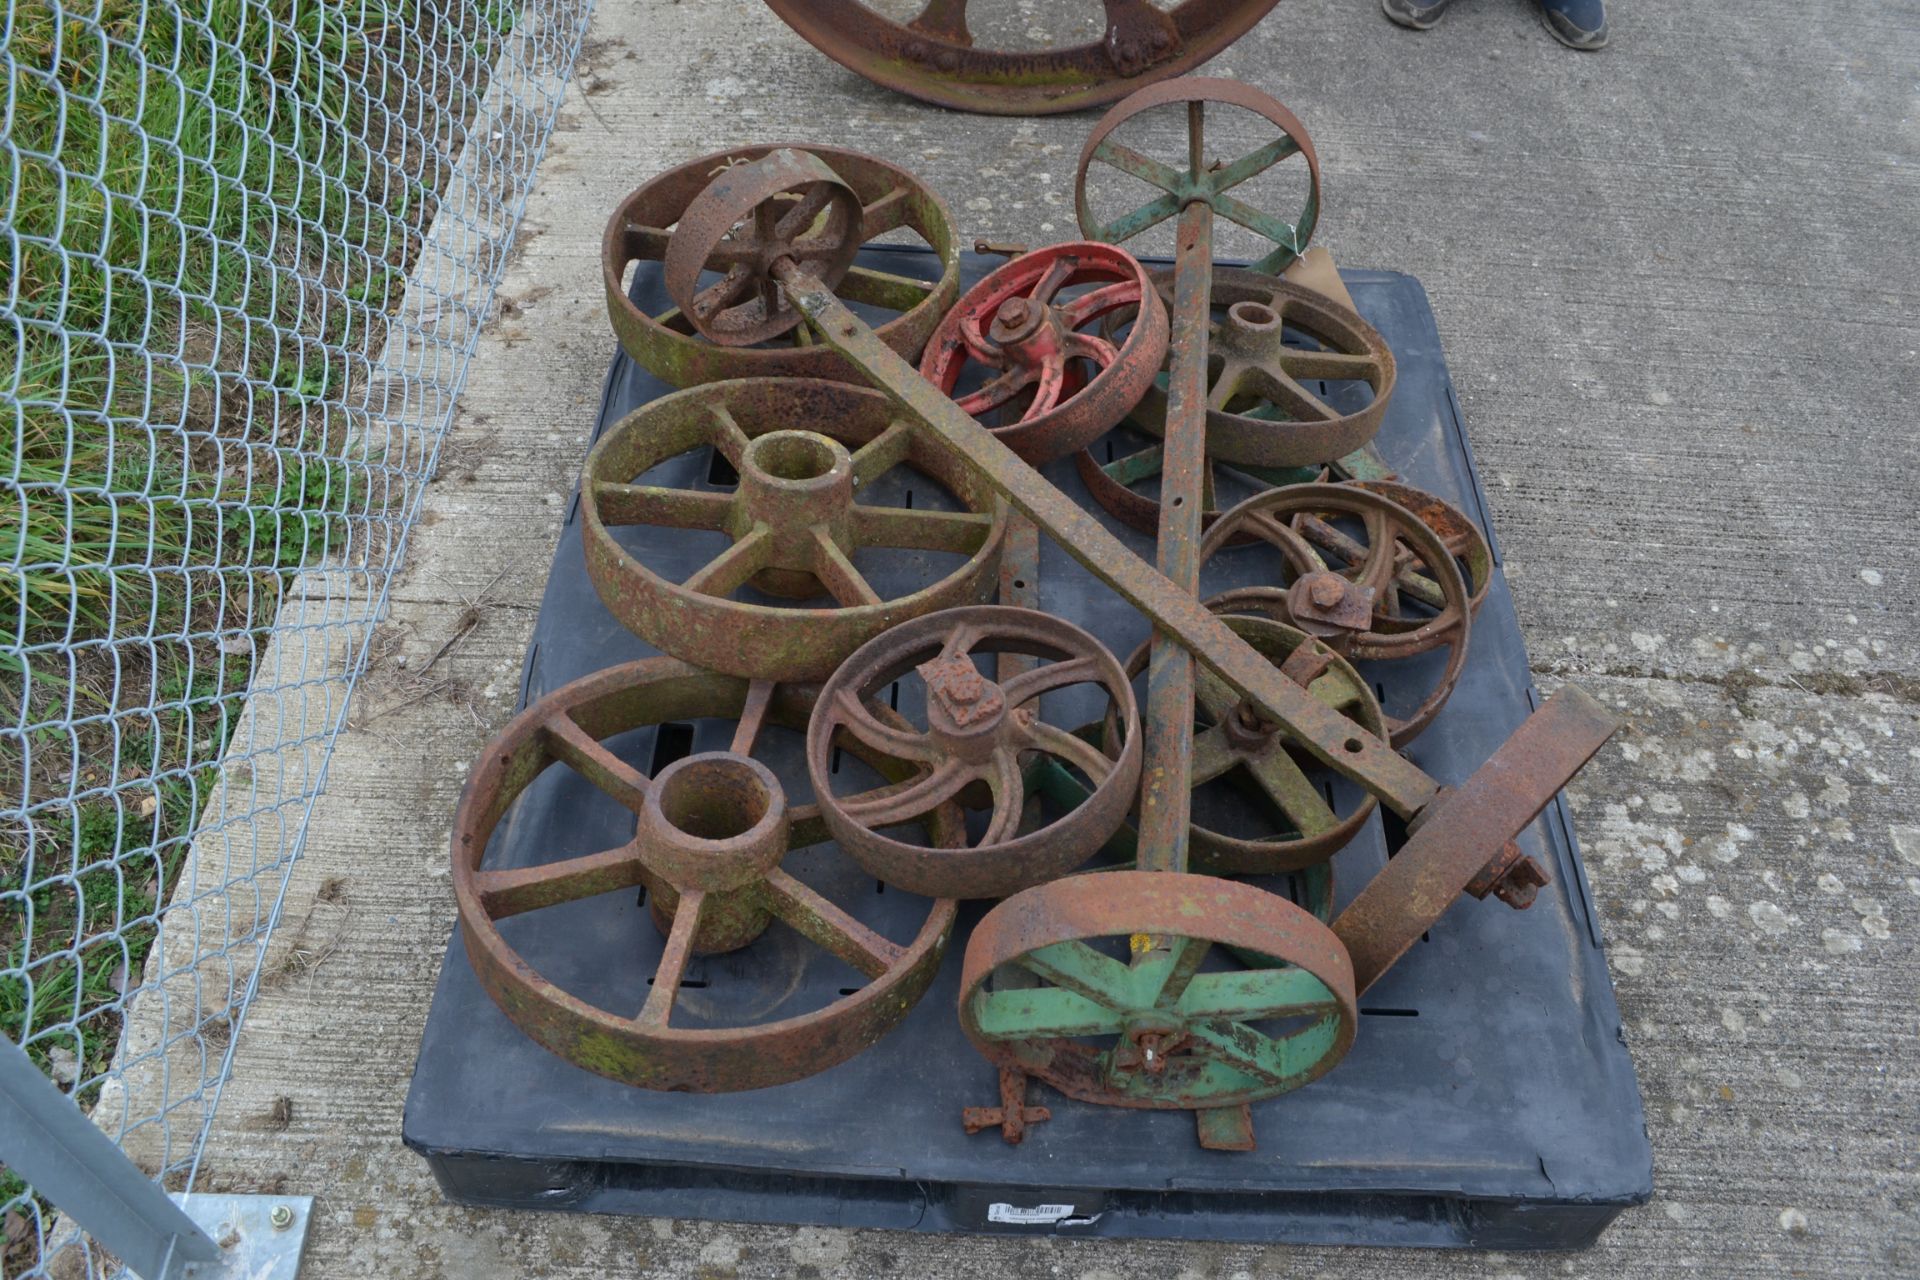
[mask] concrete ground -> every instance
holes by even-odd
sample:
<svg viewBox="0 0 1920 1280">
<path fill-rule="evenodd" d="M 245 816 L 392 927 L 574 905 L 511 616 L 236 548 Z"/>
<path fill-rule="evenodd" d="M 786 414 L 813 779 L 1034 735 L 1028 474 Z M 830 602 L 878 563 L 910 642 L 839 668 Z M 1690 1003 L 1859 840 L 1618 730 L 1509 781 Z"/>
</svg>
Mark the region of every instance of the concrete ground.
<svg viewBox="0 0 1920 1280">
<path fill-rule="evenodd" d="M 596 21 L 384 632 L 385 649 L 335 755 L 275 949 L 303 957 L 254 1006 L 208 1150 L 210 1186 L 279 1184 L 320 1197 L 305 1276 L 457 1277 L 663 1275 L 1344 1276 L 1920 1275 L 1916 1010 L 1920 908 L 1915 505 L 1920 459 L 1910 407 L 1920 369 L 1920 26 L 1910 5 L 1759 0 L 1714 6 L 1618 0 L 1611 51 L 1581 56 L 1552 44 L 1523 0 L 1462 0 L 1439 29 L 1419 36 L 1388 26 L 1371 0 L 1287 0 L 1211 69 L 1253 82 L 1295 108 L 1318 142 L 1326 180 L 1321 239 L 1343 264 L 1408 270 L 1431 291 L 1542 683 L 1574 677 L 1623 709 L 1631 724 L 1572 791 L 1654 1139 L 1658 1193 L 1582 1255 L 1534 1257 L 963 1238 L 467 1211 L 448 1206 L 399 1138 L 401 1104 L 453 914 L 446 873 L 446 829 L 469 760 L 512 708 L 516 673 L 610 351 L 595 262 L 604 217 L 619 195 L 660 168 L 732 142 L 802 136 L 884 154 L 911 167 L 948 197 L 966 235 L 1038 242 L 1071 234 L 1072 163 L 1091 119 L 1001 121 L 949 115 L 878 91 L 815 54 L 753 0 L 608 0 Z M 478 625 L 437 667 L 459 696 L 414 700 L 399 656 L 424 664 L 478 604 Z"/>
</svg>

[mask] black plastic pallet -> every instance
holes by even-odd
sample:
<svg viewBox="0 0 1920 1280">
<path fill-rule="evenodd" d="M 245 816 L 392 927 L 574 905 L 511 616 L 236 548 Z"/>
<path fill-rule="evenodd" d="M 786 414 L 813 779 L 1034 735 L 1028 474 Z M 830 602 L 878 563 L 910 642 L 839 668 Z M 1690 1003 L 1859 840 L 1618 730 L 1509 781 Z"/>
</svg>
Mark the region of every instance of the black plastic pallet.
<svg viewBox="0 0 1920 1280">
<path fill-rule="evenodd" d="M 1018 1147 L 961 1129 L 960 1109 L 996 1101 L 996 1074 L 966 1043 L 955 1016 L 960 955 L 984 904 L 964 906 L 943 970 L 921 1003 L 875 1048 L 836 1068 L 782 1087 L 729 1095 L 655 1093 L 615 1084 L 554 1056 L 519 1033 L 478 987 L 456 929 L 436 990 L 405 1112 L 403 1140 L 424 1156 L 450 1199 L 477 1205 L 900 1229 L 1529 1249 L 1580 1247 L 1651 1192 L 1651 1151 L 1594 913 L 1564 802 L 1557 800 L 1521 839 L 1553 872 L 1553 884 L 1526 913 L 1464 897 L 1364 999 L 1359 1036 L 1345 1060 L 1314 1085 L 1253 1107 L 1259 1149 L 1229 1154 L 1198 1147 L 1192 1114 L 1127 1111 L 1077 1104 L 1036 1083 L 1032 1100 L 1053 1108 Z M 1355 303 L 1395 350 L 1399 383 L 1376 445 L 1409 482 L 1451 500 L 1488 529 L 1485 508 L 1425 290 L 1401 273 L 1345 272 Z M 636 1008 L 663 941 L 634 894 L 614 894 L 509 920 L 508 937 L 546 977 L 609 1009 Z M 1462 781 L 1538 703 L 1504 576 L 1497 574 L 1473 629 L 1470 663 L 1448 707 L 1407 754 L 1444 783 Z M 819 1006 L 858 976 L 777 925 L 743 953 L 697 960 L 688 971 L 675 1019 L 778 1017 Z M 576 499 L 561 538 L 525 668 L 522 704 L 582 675 L 653 652 L 605 612 L 585 574 Z M 488 866 L 529 865 L 625 840 L 621 812 L 564 769 L 542 776 L 492 843 Z M 1123 656 L 1148 634 L 1142 618 L 1043 538 L 1042 605 L 1087 627 Z M 875 885 L 829 848 L 792 854 L 785 865 L 889 937 L 911 936 L 926 900 Z M 698 721 L 691 732 L 636 731 L 615 745 L 644 769 L 661 753 L 724 748 L 730 729 Z M 1341 905 L 1384 863 L 1387 837 L 1378 816 L 1334 862 Z M 598 428 L 668 389 L 619 355 L 608 375 Z M 810 797 L 797 735 L 781 735 L 755 752 L 788 783 L 794 804 Z M 690 572 L 713 553 L 654 531 L 649 563 Z M 880 249 L 869 255 L 888 271 L 928 274 L 930 255 Z M 883 595 L 925 572 L 908 559 L 870 576 Z M 633 294 L 656 314 L 667 306 L 654 274 L 642 269 Z M 667 482 L 726 482 L 696 457 Z M 1085 499 L 1070 461 L 1046 469 L 1057 485 Z M 969 256 L 967 284 L 997 263 Z M 1145 556 L 1151 542 L 1108 523 Z M 1382 682 L 1390 706 L 1404 691 Z"/>
</svg>

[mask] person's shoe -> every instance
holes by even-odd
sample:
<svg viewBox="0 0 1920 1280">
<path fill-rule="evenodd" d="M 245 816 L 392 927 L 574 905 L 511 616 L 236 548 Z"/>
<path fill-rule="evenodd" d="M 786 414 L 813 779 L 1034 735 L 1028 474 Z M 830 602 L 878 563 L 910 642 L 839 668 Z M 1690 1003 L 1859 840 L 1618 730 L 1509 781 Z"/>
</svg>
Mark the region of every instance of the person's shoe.
<svg viewBox="0 0 1920 1280">
<path fill-rule="evenodd" d="M 1401 26 L 1416 30 L 1426 30 L 1436 25 L 1450 4 L 1452 0 L 1381 0 L 1382 10 L 1390 20 Z"/>
<path fill-rule="evenodd" d="M 1564 45 L 1577 50 L 1597 50 L 1608 44 L 1608 31 L 1603 0 L 1539 0 L 1542 21 L 1552 35 Z"/>
</svg>

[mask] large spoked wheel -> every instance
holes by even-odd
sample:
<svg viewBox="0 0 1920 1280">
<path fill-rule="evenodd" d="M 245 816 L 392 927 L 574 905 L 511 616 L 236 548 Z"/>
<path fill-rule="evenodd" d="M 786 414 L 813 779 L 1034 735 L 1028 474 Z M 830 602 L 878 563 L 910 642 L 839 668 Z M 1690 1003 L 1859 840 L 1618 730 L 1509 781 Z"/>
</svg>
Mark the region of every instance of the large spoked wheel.
<svg viewBox="0 0 1920 1280">
<path fill-rule="evenodd" d="M 1149 87 L 1134 94 L 1107 113 L 1090 134 L 1081 154 L 1076 184 L 1077 216 L 1084 237 L 1119 245 L 1176 216 L 1190 203 L 1206 202 L 1217 216 L 1256 233 L 1276 246 L 1250 266 L 1256 274 L 1277 275 L 1305 251 L 1318 218 L 1320 181 L 1317 159 L 1311 140 L 1296 116 L 1273 98 L 1240 82 L 1196 77 Z M 1170 165 L 1114 140 L 1111 135 L 1122 124 L 1146 111 L 1177 104 L 1187 109 L 1189 150 L 1183 166 Z M 1205 143 L 1205 109 L 1209 103 L 1240 108 L 1262 116 L 1279 130 L 1281 137 L 1231 161 L 1210 162 Z M 1291 222 L 1258 209 L 1231 194 L 1233 188 L 1295 156 L 1301 157 L 1308 173 L 1308 192 L 1300 214 Z M 1118 170 L 1159 189 L 1162 195 L 1117 217 L 1103 220 L 1094 213 L 1087 178 L 1095 162 Z"/>
<path fill-rule="evenodd" d="M 1090 859 L 1117 830 L 1134 800 L 1142 762 L 1137 706 L 1127 677 L 1112 654 L 1079 627 L 1034 611 L 998 605 L 945 611 L 901 625 L 854 653 L 823 689 L 808 733 L 808 762 L 815 793 L 829 827 L 843 848 L 878 878 L 918 893 L 942 897 L 995 897 L 1057 877 Z M 1041 718 L 1040 696 L 1082 684 L 1094 686 L 1125 730 L 1125 745 L 1111 757 L 1068 730 Z M 983 786 L 990 811 L 983 833 L 966 848 L 926 847 L 902 840 L 888 830 L 953 799 L 977 798 Z M 901 784 L 859 794 L 837 793 L 831 761 L 835 747 L 850 740 L 915 763 L 916 774 Z M 1092 794 L 1053 822 L 1027 823 L 1029 770 L 1046 758 L 1079 772 Z M 879 694 L 908 672 L 916 672 L 925 691 L 925 725 L 902 730 L 877 716 Z M 1046 660 L 1004 680 L 989 679 L 974 662 L 975 653 L 1025 655 Z"/>
<path fill-rule="evenodd" d="M 1362 791 L 1344 815 L 1301 762 L 1311 760 L 1282 727 L 1270 721 L 1210 671 L 1196 670 L 1194 737 L 1191 758 L 1191 786 L 1196 791 L 1217 780 L 1234 785 L 1277 819 L 1275 833 L 1258 838 L 1238 837 L 1195 825 L 1190 830 L 1191 869 L 1208 874 L 1260 874 L 1301 870 L 1326 861 L 1352 840 L 1376 808 L 1376 798 Z M 1387 733 L 1384 717 L 1368 682 L 1332 649 L 1295 628 L 1261 617 L 1230 617 L 1225 620 L 1234 632 L 1310 693 L 1377 737 Z M 1147 668 L 1149 648 L 1142 644 L 1126 663 L 1129 678 L 1139 678 Z M 1110 753 L 1119 745 L 1120 725 L 1111 718 L 1105 727 L 1105 741 Z"/>
<path fill-rule="evenodd" d="M 1184 0 L 1163 8 L 1144 0 L 1103 0 L 1106 30 L 1098 41 L 1029 50 L 979 49 L 967 21 L 967 0 L 929 0 L 922 12 L 908 23 L 895 22 L 856 0 L 768 0 L 769 7 L 813 46 L 856 73 L 887 88 L 939 105 L 988 114 L 1037 115 L 1068 112 L 1112 102 L 1153 81 L 1185 73 L 1216 55 L 1261 20 L 1276 0 Z"/>
<path fill-rule="evenodd" d="M 782 150 L 796 152 L 822 162 L 859 203 L 859 223 L 852 238 L 854 250 L 892 232 L 907 229 L 932 246 L 940 275 L 932 282 L 852 264 L 837 275 L 834 290 L 846 303 L 873 308 L 877 336 L 906 359 L 914 359 L 959 292 L 959 244 L 949 212 L 938 196 L 906 170 L 874 157 L 842 149 L 799 144 L 751 146 L 705 156 L 654 177 L 623 200 L 608 223 L 602 249 L 603 278 L 610 321 L 627 354 L 654 375 L 679 388 L 746 376 L 823 377 L 863 384 L 864 380 L 843 358 L 819 344 L 778 297 L 767 292 L 767 254 L 783 243 L 779 224 L 797 211 L 808 184 L 797 181 L 795 191 L 777 191 L 764 217 L 774 224 L 763 234 L 758 222 L 703 232 L 705 250 L 690 288 L 695 298 L 724 284 L 735 293 L 733 305 L 702 317 L 702 324 L 744 324 L 750 317 L 778 324 L 780 332 L 757 346 L 722 345 L 710 340 L 679 305 L 656 316 L 638 308 L 624 286 L 627 270 L 633 263 L 664 260 L 676 228 L 698 197 L 727 172 Z M 802 254 L 818 251 L 833 265 L 845 251 L 845 214 L 822 209 L 808 226 L 789 226 L 784 242 Z M 699 247 L 690 238 L 682 251 L 691 256 Z"/>
<path fill-rule="evenodd" d="M 960 300 L 932 336 L 920 363 L 921 374 L 950 396 L 975 365 L 988 371 L 981 387 L 956 396 L 957 403 L 1024 459 L 1038 465 L 1080 449 L 1110 429 L 1142 400 L 1166 354 L 1169 331 L 1167 314 L 1143 267 L 1125 250 L 1091 241 L 1051 246 L 1016 258 L 987 276 Z M 1132 324 L 1118 342 L 1085 330 L 1124 311 Z"/>
<path fill-rule="evenodd" d="M 1246 535 L 1280 550 L 1283 581 L 1273 586 L 1242 587 L 1211 600 L 1208 606 L 1222 613 L 1262 615 L 1301 629 L 1354 661 L 1392 661 L 1446 646 L 1447 662 L 1422 700 L 1405 717 L 1388 716 L 1389 739 L 1396 748 L 1413 740 L 1439 714 L 1464 668 L 1473 609 L 1461 568 L 1440 538 L 1418 516 L 1380 494 L 1349 484 L 1294 485 L 1254 496 L 1221 516 L 1202 541 L 1202 563 Z"/>
<path fill-rule="evenodd" d="M 1277 278 L 1238 269 L 1215 267 L 1210 302 L 1220 316 L 1210 326 L 1206 445 L 1209 456 L 1228 463 L 1265 468 L 1322 466 L 1366 445 L 1377 434 L 1393 389 L 1396 362 L 1383 337 L 1358 316 L 1316 292 Z M 1165 434 L 1167 392 L 1151 384 L 1130 417 L 1154 436 Z M 1329 387 L 1365 388 L 1366 403 L 1350 411 L 1335 404 L 1344 398 Z M 1154 272 L 1155 285 L 1166 304 L 1172 301 L 1173 273 L 1163 270 Z"/>
<path fill-rule="evenodd" d="M 1357 1019 L 1352 970 L 1345 949 L 1326 926 L 1289 902 L 1245 884 L 1213 877 L 1167 872 L 1115 871 L 1075 876 L 1024 891 L 989 911 L 969 938 L 962 972 L 960 1017 L 969 1040 L 994 1064 L 1036 1076 L 1069 1096 L 1097 1104 L 1162 1109 L 1232 1107 L 1302 1087 L 1335 1066 L 1353 1041 Z"/>
<path fill-rule="evenodd" d="M 455 818 L 451 875 L 467 950 L 483 988 L 515 1024 L 544 1047 L 600 1075 L 646 1088 L 714 1092 L 767 1087 L 813 1074 L 853 1056 L 881 1038 L 922 995 L 938 968 L 956 913 L 953 901 L 935 901 L 914 938 L 904 944 L 882 936 L 781 866 L 785 854 L 829 838 L 815 806 L 789 808 L 776 777 L 751 755 L 764 724 L 803 727 L 809 706 L 799 691 L 714 674 L 672 659 L 648 659 L 604 671 L 563 687 L 523 711 L 489 744 L 466 784 Z M 631 1005 L 615 1010 L 592 1005 L 543 978 L 513 947 L 499 925 L 514 916 L 644 885 L 667 939 L 651 978 L 636 966 Z M 755 1025 L 716 1028 L 673 1026 L 677 994 L 691 956 L 746 948 L 776 919 L 862 974 L 859 988 L 813 1012 Z M 494 869 L 483 865 L 490 837 L 534 778 L 556 764 L 569 767 L 634 814 L 634 838 L 618 847 L 532 866 Z M 648 779 L 605 741 L 640 726 L 705 717 L 735 718 L 739 722 L 730 750 L 684 757 Z M 936 843 L 959 840 L 962 816 L 950 806 L 932 812 L 930 834 Z M 907 767 L 859 744 L 849 746 L 884 776 L 902 776 Z"/>
<path fill-rule="evenodd" d="M 973 470 L 918 435 L 881 393 L 823 380 L 767 379 L 734 381 L 683 391 L 652 401 L 614 424 L 588 456 L 581 487 L 584 544 L 590 576 L 608 609 L 635 633 L 665 651 L 733 675 L 774 679 L 824 679 L 857 647 L 900 622 L 939 609 L 985 600 L 995 590 L 1005 508 Z M 730 545 L 678 583 L 651 569 L 614 531 L 622 525 L 699 530 L 726 535 Z M 906 595 L 882 598 L 855 560 L 873 548 L 941 553 L 961 558 L 958 568 Z M 884 506 L 856 500 L 892 468 L 903 464 L 930 477 L 958 500 L 961 510 Z M 657 465 L 708 447 L 731 465 L 739 480 L 731 490 L 636 483 Z M 746 586 L 791 605 L 733 599 Z"/>
</svg>

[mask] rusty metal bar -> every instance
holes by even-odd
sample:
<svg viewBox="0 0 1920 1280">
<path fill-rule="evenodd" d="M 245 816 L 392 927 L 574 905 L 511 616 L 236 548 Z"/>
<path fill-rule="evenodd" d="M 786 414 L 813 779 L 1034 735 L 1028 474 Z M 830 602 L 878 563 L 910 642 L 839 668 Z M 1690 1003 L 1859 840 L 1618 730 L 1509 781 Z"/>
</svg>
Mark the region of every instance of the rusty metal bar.
<svg viewBox="0 0 1920 1280">
<path fill-rule="evenodd" d="M 1384 739 L 1366 732 L 1292 682 L 1186 591 L 1137 557 L 1097 519 L 1081 509 L 892 351 L 825 286 L 790 258 L 772 266 L 793 301 L 829 345 L 849 359 L 943 443 L 977 467 L 985 479 L 1087 569 L 1141 611 L 1271 719 L 1288 727 L 1317 759 L 1376 794 L 1404 817 L 1417 813 L 1438 790 L 1439 784 L 1395 752 Z"/>
<path fill-rule="evenodd" d="M 1156 564 L 1160 573 L 1190 596 L 1197 596 L 1207 460 L 1208 342 L 1213 215 L 1210 204 L 1196 200 L 1185 205 L 1178 222 L 1169 381 Z M 1147 745 L 1140 800 L 1140 869 L 1184 871 L 1187 867 L 1192 795 L 1189 784 L 1193 750 L 1194 658 L 1165 630 L 1156 630 L 1148 662 L 1147 704 L 1143 727 Z M 1201 102 L 1188 103 L 1190 144 L 1195 172 L 1205 169 L 1200 130 Z"/>
</svg>

